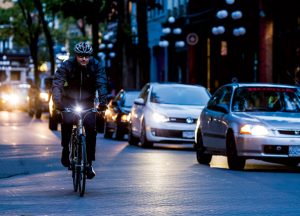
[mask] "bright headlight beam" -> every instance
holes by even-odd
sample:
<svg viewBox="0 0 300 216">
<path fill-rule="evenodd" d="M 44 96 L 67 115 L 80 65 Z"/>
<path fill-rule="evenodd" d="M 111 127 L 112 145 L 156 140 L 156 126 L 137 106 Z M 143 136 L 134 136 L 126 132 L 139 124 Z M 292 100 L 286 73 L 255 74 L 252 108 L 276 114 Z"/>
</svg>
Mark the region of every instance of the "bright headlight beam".
<svg viewBox="0 0 300 216">
<path fill-rule="evenodd" d="M 266 127 L 259 125 L 245 125 L 243 126 L 242 126 L 240 130 L 240 134 L 246 134 L 258 136 L 263 136 L 268 135 L 268 131 Z"/>
<path fill-rule="evenodd" d="M 41 92 L 39 95 L 40 98 L 44 101 L 48 101 L 49 96 L 48 93 L 44 92 Z"/>
<path fill-rule="evenodd" d="M 167 116 L 157 113 L 153 113 L 152 116 L 153 120 L 157 121 L 158 122 L 165 122 L 169 121 L 169 118 Z"/>
</svg>

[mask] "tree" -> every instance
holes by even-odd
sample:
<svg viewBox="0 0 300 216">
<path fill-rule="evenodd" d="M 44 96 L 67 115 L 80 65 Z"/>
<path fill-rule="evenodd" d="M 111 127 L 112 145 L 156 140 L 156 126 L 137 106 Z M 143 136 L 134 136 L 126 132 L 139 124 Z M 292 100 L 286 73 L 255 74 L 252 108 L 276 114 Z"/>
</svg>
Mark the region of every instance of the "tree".
<svg viewBox="0 0 300 216">
<path fill-rule="evenodd" d="M 55 66 L 55 59 L 53 45 L 54 45 L 52 37 L 48 27 L 48 22 L 46 22 L 45 17 L 45 15 L 43 9 L 42 4 L 40 0 L 34 0 L 34 3 L 39 15 L 40 21 L 42 24 L 43 29 L 44 31 L 44 35 L 45 35 L 48 47 L 50 60 L 51 68 L 50 70 L 51 74 L 54 74 Z"/>
<path fill-rule="evenodd" d="M 61 3 L 61 7 L 60 9 L 63 13 L 65 18 L 66 17 L 73 17 L 77 20 L 80 20 L 83 25 L 82 24 L 83 27 L 85 23 L 91 24 L 92 28 L 92 42 L 94 53 L 94 57 L 98 58 L 97 57 L 97 55 L 99 48 L 99 23 L 105 20 L 106 17 L 109 4 L 109 0 L 66 0 Z M 81 28 L 83 35 L 85 35 L 85 32 L 83 28 Z"/>
</svg>

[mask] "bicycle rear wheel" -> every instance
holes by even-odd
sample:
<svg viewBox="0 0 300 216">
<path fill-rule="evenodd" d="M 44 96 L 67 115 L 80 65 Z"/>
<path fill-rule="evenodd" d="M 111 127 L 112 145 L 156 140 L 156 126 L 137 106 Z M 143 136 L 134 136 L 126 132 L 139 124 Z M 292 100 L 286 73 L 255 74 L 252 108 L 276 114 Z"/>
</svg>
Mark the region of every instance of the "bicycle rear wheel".
<svg viewBox="0 0 300 216">
<path fill-rule="evenodd" d="M 86 177 L 86 170 L 87 162 L 86 145 L 86 140 L 84 135 L 80 136 L 80 141 L 79 150 L 80 154 L 77 154 L 81 156 L 77 158 L 79 159 L 78 161 L 80 164 L 79 168 L 80 170 L 78 173 L 79 187 L 80 197 L 84 196 L 85 191 Z"/>
</svg>

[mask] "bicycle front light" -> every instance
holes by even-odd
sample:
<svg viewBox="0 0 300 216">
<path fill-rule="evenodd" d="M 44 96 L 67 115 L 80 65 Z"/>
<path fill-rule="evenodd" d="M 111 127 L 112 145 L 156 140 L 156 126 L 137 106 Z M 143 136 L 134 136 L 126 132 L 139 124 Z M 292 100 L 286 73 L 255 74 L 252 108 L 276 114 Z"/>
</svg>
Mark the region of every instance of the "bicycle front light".
<svg viewBox="0 0 300 216">
<path fill-rule="evenodd" d="M 82 111 L 82 107 L 78 106 L 75 107 L 75 112 L 80 113 Z"/>
</svg>

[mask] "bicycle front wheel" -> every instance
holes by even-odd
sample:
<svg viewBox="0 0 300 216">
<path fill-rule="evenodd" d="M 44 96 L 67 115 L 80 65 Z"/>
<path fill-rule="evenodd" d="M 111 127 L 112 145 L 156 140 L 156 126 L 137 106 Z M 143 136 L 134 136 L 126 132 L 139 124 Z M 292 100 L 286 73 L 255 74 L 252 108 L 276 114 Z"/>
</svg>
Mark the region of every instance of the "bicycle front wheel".
<svg viewBox="0 0 300 216">
<path fill-rule="evenodd" d="M 73 129 L 72 133 L 69 147 L 70 151 L 70 159 L 72 172 L 72 176 L 74 192 L 77 192 L 79 183 L 78 176 L 77 174 L 80 170 L 78 166 L 77 167 L 78 161 L 78 157 L 77 159 L 78 154 L 77 141 L 77 133 L 75 129 Z"/>
<path fill-rule="evenodd" d="M 80 138 L 79 143 L 80 141 L 79 149 L 78 147 L 79 151 L 78 152 L 80 153 L 78 159 L 79 159 L 78 161 L 80 164 L 80 172 L 78 172 L 79 188 L 80 195 L 81 197 L 84 196 L 85 191 L 86 177 L 86 171 L 87 161 L 86 144 L 86 140 L 84 135 L 81 135 Z"/>
</svg>

